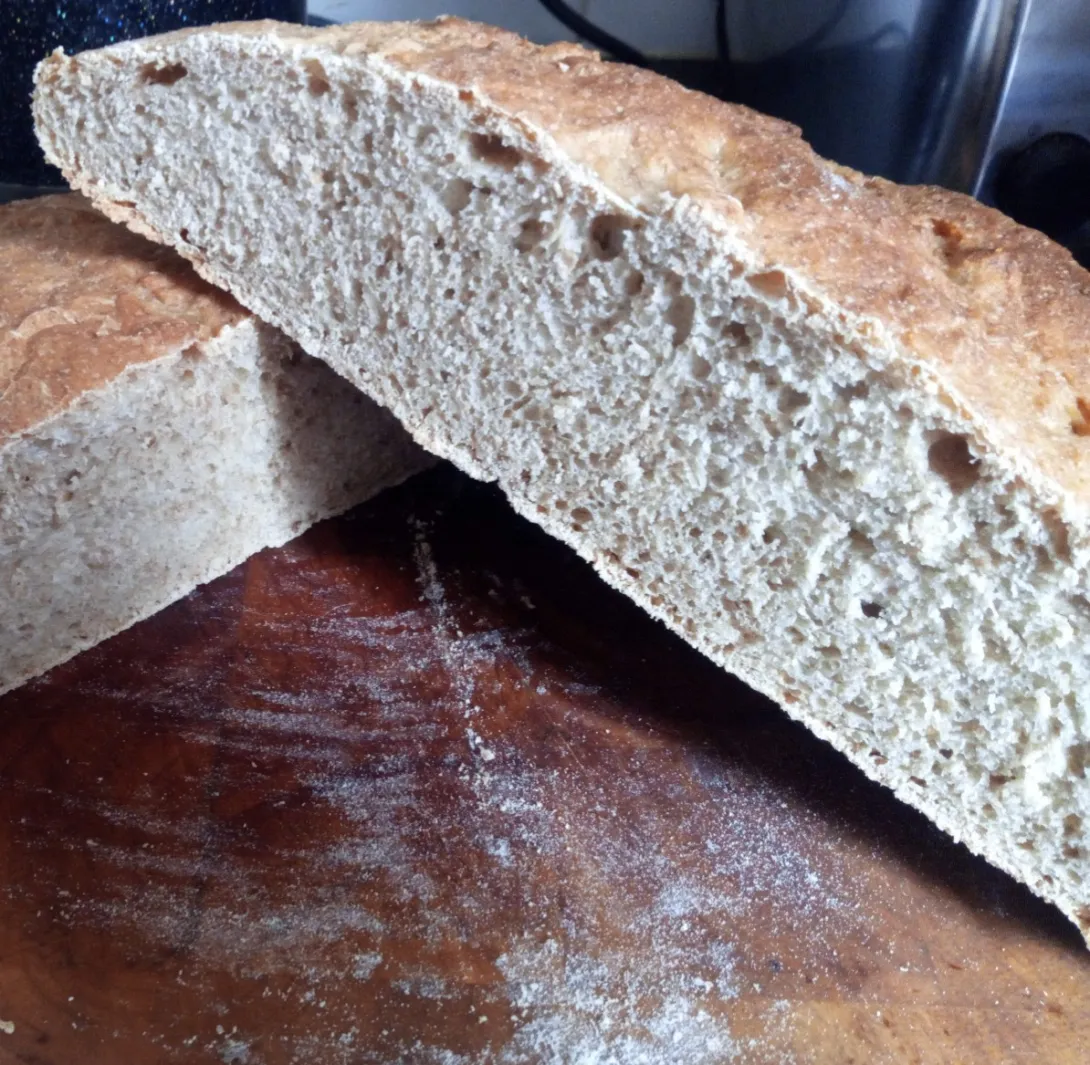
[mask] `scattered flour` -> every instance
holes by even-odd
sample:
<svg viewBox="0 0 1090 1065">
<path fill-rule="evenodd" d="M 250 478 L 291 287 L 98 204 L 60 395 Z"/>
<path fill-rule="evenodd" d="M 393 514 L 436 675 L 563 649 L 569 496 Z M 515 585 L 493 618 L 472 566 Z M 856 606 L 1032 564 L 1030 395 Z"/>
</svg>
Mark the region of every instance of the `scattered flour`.
<svg viewBox="0 0 1090 1065">
<path fill-rule="evenodd" d="M 292 598 L 312 597 L 313 617 L 254 619 L 248 636 L 307 659 L 309 675 L 326 679 L 302 692 L 274 686 L 263 676 L 225 707 L 213 686 L 183 689 L 164 671 L 157 720 L 196 749 L 215 750 L 217 761 L 208 796 L 186 810 L 159 805 L 149 789 L 146 810 L 114 804 L 104 793 L 44 795 L 100 825 L 91 839 L 72 842 L 110 873 L 111 894 L 57 897 L 57 918 L 140 935 L 149 948 L 180 953 L 179 982 L 221 973 L 265 987 L 264 995 L 309 1013 L 308 1030 L 262 1033 L 266 1043 L 231 1033 L 214 1045 L 222 1062 L 263 1065 L 263 1044 L 290 1048 L 278 1061 L 456 1065 L 694 1065 L 745 1060 L 751 1046 L 731 1035 L 730 1012 L 763 959 L 747 958 L 730 933 L 741 921 L 775 920 L 783 936 L 834 951 L 837 938 L 863 923 L 831 829 L 803 807 L 782 811 L 774 786 L 696 744 L 676 763 L 677 793 L 649 790 L 648 781 L 672 779 L 656 759 L 675 757 L 644 727 L 627 719 L 601 688 L 548 663 L 540 654 L 541 635 L 513 627 L 474 626 L 445 584 L 422 519 L 410 523 L 419 609 L 365 617 L 301 574 Z M 473 1052 L 452 1042 L 439 1019 L 423 1031 L 373 1031 L 351 1010 L 362 986 L 424 1015 L 477 1002 L 481 1033 L 503 1032 Z M 234 797 L 240 812 L 231 836 L 214 829 L 207 806 Z M 520 716 L 496 711 L 513 686 L 530 710 Z M 598 730 L 611 735 L 609 765 L 584 739 Z M 183 1053 L 188 1033 L 156 1037 L 166 1056 Z M 281 826 L 270 838 L 248 834 L 249 816 Z M 466 869 L 443 861 L 446 847 L 466 859 Z M 476 976 L 459 981 L 452 951 Z M 294 870 L 294 879 L 269 879 L 270 868 Z M 248 811 L 244 800 L 252 791 L 267 806 Z"/>
<path fill-rule="evenodd" d="M 692 1065 L 711 1065 L 733 1059 L 737 1049 L 722 1018 L 713 1017 L 703 1006 L 710 989 L 681 972 L 671 973 L 652 958 L 611 957 L 599 958 L 569 953 L 553 938 L 540 943 L 521 941 L 497 962 L 506 979 L 512 1004 L 528 1019 L 516 1029 L 514 1040 L 496 1056 L 497 1063 L 526 1061 L 588 1065 L 657 1065 L 676 1062 Z"/>
<path fill-rule="evenodd" d="M 382 963 L 382 955 L 374 952 L 362 952 L 353 956 L 352 976 L 359 981 L 365 982 L 370 979 L 375 970 Z"/>
</svg>

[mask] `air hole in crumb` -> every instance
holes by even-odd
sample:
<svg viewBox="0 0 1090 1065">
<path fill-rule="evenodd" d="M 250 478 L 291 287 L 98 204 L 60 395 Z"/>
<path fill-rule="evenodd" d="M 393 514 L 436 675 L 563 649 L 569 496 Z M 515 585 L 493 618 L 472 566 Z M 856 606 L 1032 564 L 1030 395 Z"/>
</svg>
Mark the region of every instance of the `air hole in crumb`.
<svg viewBox="0 0 1090 1065">
<path fill-rule="evenodd" d="M 791 413 L 807 406 L 810 402 L 810 396 L 789 386 L 785 386 L 780 393 L 778 405 L 779 410 L 784 413 Z"/>
<path fill-rule="evenodd" d="M 941 432 L 933 435 L 928 451 L 928 464 L 930 469 L 944 480 L 954 494 L 960 494 L 968 489 L 980 479 L 980 470 L 979 463 L 970 452 L 967 439 L 964 435 L 945 432 Z"/>
<path fill-rule="evenodd" d="M 951 759 L 953 756 L 953 750 L 949 748 L 940 748 L 939 753 L 946 759 Z"/>
<path fill-rule="evenodd" d="M 861 612 L 865 617 L 872 618 L 877 618 L 881 616 L 883 610 L 882 606 L 874 602 L 866 601 L 862 601 L 860 605 Z"/>
<path fill-rule="evenodd" d="M 868 556 L 873 555 L 875 551 L 875 545 L 871 538 L 859 529 L 852 528 L 848 535 L 849 546 L 853 550 Z"/>
<path fill-rule="evenodd" d="M 1090 436 L 1090 402 L 1081 396 L 1076 398 L 1076 405 L 1078 417 L 1072 420 L 1071 425 L 1072 432 L 1076 435 L 1081 437 Z"/>
<path fill-rule="evenodd" d="M 981 809 L 984 816 L 988 819 L 994 819 L 996 816 L 996 811 L 993 805 L 989 803 L 984 803 Z"/>
<path fill-rule="evenodd" d="M 546 229 L 543 223 L 537 219 L 529 219 L 522 222 L 519 233 L 515 241 L 515 248 L 521 252 L 527 252 L 539 246 L 544 241 Z"/>
<path fill-rule="evenodd" d="M 516 148 L 506 143 L 497 135 L 476 133 L 469 136 L 469 143 L 474 157 L 483 162 L 508 170 L 513 170 L 523 159 L 522 153 Z"/>
<path fill-rule="evenodd" d="M 692 377 L 698 380 L 705 380 L 711 375 L 712 369 L 711 363 L 696 353 L 692 353 L 689 360 L 690 364 L 690 372 Z"/>
<path fill-rule="evenodd" d="M 1041 518 L 1051 540 L 1053 553 L 1060 560 L 1066 562 L 1070 561 L 1070 541 L 1068 525 L 1054 508 L 1050 508 L 1042 513 Z"/>
<path fill-rule="evenodd" d="M 1090 615 L 1090 600 L 1086 595 L 1076 594 L 1068 598 L 1068 601 L 1073 608 L 1081 613 Z"/>
<path fill-rule="evenodd" d="M 1079 835 L 1082 829 L 1082 817 L 1076 814 L 1070 814 L 1064 817 L 1063 826 L 1063 834 L 1065 838 L 1070 838 Z"/>
<path fill-rule="evenodd" d="M 330 84 L 324 67 L 318 59 L 309 59 L 302 64 L 307 76 L 307 89 L 312 96 L 320 96 L 330 92 Z"/>
<path fill-rule="evenodd" d="M 187 228 L 184 227 L 179 230 L 179 237 L 182 242 L 189 243 L 189 232 Z"/>
<path fill-rule="evenodd" d="M 834 388 L 839 396 L 847 400 L 858 399 L 866 399 L 869 395 L 869 386 L 866 381 L 858 381 L 850 385 L 838 385 Z"/>
<path fill-rule="evenodd" d="M 1013 776 L 1000 773 L 990 773 L 988 783 L 989 790 L 994 791 L 999 791 L 1009 782 L 1014 779 Z"/>
<path fill-rule="evenodd" d="M 749 334 L 746 328 L 742 323 L 735 321 L 730 321 L 723 330 L 724 338 L 730 343 L 738 347 L 748 347 L 751 342 Z"/>
<path fill-rule="evenodd" d="M 1067 749 L 1066 758 L 1068 772 L 1079 779 L 1084 779 L 1086 775 L 1086 769 L 1090 762 L 1090 743 L 1077 743 Z"/>
<path fill-rule="evenodd" d="M 189 74 L 185 65 L 179 62 L 160 65 L 154 62 L 144 63 L 140 70 L 140 77 L 143 83 L 167 86 L 173 85 Z"/>
<path fill-rule="evenodd" d="M 909 779 L 910 781 L 920 787 L 927 787 L 927 782 L 922 778 L 915 776 L 910 776 Z"/>
<path fill-rule="evenodd" d="M 593 252 L 596 258 L 603 261 L 609 261 L 618 257 L 623 250 L 625 230 L 629 228 L 628 222 L 623 216 L 616 214 L 600 214 L 593 219 L 590 226 L 590 239 Z"/>
<path fill-rule="evenodd" d="M 692 297 L 685 294 L 675 296 L 666 313 L 666 319 L 673 331 L 673 342 L 675 347 L 680 345 L 686 341 L 691 333 L 695 310 L 695 303 Z"/>
<path fill-rule="evenodd" d="M 640 271 L 636 270 L 631 273 L 626 280 L 625 289 L 627 295 L 632 296 L 638 295 L 642 290 L 644 286 L 644 274 Z"/>
<path fill-rule="evenodd" d="M 443 192 L 442 199 L 447 209 L 453 216 L 457 216 L 469 203 L 474 186 L 467 180 L 460 178 L 454 178 L 448 182 Z"/>
<path fill-rule="evenodd" d="M 592 512 L 588 509 L 584 507 L 576 507 L 571 512 L 571 518 L 577 525 L 585 525 L 592 521 L 593 517 Z"/>
<path fill-rule="evenodd" d="M 750 285 L 756 292 L 769 298 L 779 300 L 784 298 L 787 293 L 787 282 L 784 273 L 779 270 L 773 270 L 750 275 L 748 279 Z"/>
</svg>

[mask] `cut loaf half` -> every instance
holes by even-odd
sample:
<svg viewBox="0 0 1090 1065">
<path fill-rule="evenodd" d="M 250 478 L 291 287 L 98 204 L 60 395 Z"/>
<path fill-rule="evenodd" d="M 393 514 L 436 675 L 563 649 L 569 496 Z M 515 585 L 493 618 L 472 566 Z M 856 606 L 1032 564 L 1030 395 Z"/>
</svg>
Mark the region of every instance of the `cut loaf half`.
<svg viewBox="0 0 1090 1065">
<path fill-rule="evenodd" d="M 716 661 L 756 686 L 949 832 L 1056 903 L 1090 934 L 1088 719 L 1090 703 L 1090 282 L 1061 248 L 960 196 L 869 179 L 818 159 L 790 127 L 567 45 L 542 49 L 490 28 L 444 19 L 432 24 L 361 24 L 314 31 L 270 23 L 226 25 L 45 60 L 38 72 L 35 116 L 47 155 L 110 216 L 181 250 L 200 270 L 391 409 L 423 444 L 476 476 L 500 482 L 516 508 L 588 557 L 606 578 Z"/>
<path fill-rule="evenodd" d="M 318 361 L 298 352 L 287 338 L 202 281 L 182 259 L 107 220 L 78 196 L 57 196 L 0 207 L 0 692 L 8 690 L 147 616 L 265 547 L 286 541 L 320 518 L 342 511 L 420 468 L 427 460 L 390 416 Z"/>
</svg>

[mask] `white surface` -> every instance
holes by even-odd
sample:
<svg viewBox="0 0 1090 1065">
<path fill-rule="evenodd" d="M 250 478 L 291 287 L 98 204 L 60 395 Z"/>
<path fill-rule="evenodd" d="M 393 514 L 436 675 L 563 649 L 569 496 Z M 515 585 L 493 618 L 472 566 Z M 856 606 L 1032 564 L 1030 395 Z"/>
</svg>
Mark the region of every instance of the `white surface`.
<svg viewBox="0 0 1090 1065">
<path fill-rule="evenodd" d="M 604 29 L 649 54 L 662 55 L 710 56 L 715 54 L 715 0 L 568 0 L 571 5 Z M 540 43 L 574 38 L 573 34 L 546 11 L 537 0 L 311 0 L 311 13 L 340 21 L 432 18 L 442 14 L 451 14 L 508 28 Z"/>
</svg>

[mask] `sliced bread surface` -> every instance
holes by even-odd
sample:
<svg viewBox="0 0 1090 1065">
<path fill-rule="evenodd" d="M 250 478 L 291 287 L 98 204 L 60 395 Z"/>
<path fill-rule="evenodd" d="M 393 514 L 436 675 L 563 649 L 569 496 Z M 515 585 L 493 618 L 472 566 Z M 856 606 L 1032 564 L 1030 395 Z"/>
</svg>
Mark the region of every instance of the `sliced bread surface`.
<svg viewBox="0 0 1090 1065">
<path fill-rule="evenodd" d="M 589 558 L 604 577 L 719 663 L 760 689 L 957 838 L 1055 902 L 1090 935 L 1090 724 L 1090 520 L 1090 279 L 1060 247 L 959 195 L 872 180 L 817 158 L 791 127 L 568 45 L 540 48 L 490 28 L 447 19 L 427 24 L 363 24 L 314 30 L 269 23 L 234 24 L 133 42 L 72 57 L 57 52 L 38 68 L 35 113 L 46 155 L 110 217 L 178 248 L 201 271 L 390 408 L 427 448 L 504 487 L 515 507 Z"/>
<path fill-rule="evenodd" d="M 319 519 L 343 510 L 418 469 L 427 460 L 390 416 L 323 364 L 300 353 L 288 339 L 196 276 L 181 257 L 112 223 L 78 196 L 67 194 L 0 207 L 0 692 L 6 691 L 128 626 L 230 569 L 259 549 L 286 541 Z"/>
</svg>

